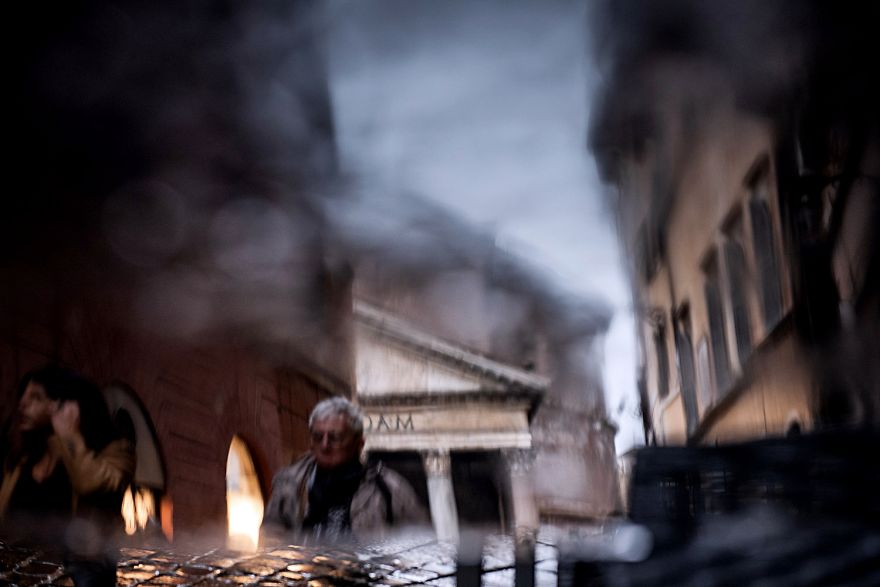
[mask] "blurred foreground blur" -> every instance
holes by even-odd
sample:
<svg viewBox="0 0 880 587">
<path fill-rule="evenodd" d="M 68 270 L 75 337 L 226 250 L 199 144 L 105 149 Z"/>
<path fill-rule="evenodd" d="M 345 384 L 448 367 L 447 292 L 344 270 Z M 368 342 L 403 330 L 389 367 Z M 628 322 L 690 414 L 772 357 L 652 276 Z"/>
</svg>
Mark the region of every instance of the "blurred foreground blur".
<svg viewBox="0 0 880 587">
<path fill-rule="evenodd" d="M 68 365 L 99 382 L 116 424 L 136 447 L 137 467 L 119 517 L 119 584 L 408 584 L 811 585 L 879 583 L 877 426 L 880 421 L 880 268 L 880 141 L 876 9 L 813 2 L 591 2 L 582 34 L 594 45 L 599 78 L 591 113 L 588 154 L 595 157 L 626 255 L 639 343 L 639 405 L 648 446 L 615 458 L 614 433 L 602 393 L 602 350 L 612 311 L 601 300 L 575 299 L 493 238 L 433 203 L 360 184 L 339 161 L 324 34 L 341 15 L 308 0 L 249 4 L 122 1 L 57 8 L 15 6 L 13 22 L 24 31 L 12 71 L 9 192 L 0 209 L 0 391 L 5 424 L 16 417 L 16 384 L 25 372 L 46 362 Z M 366 459 L 381 460 L 409 479 L 431 514 L 435 534 L 392 546 L 260 548 L 257 537 L 273 474 L 309 448 L 308 413 L 318 400 L 337 394 L 353 398 L 365 413 Z M 20 544 L 21 528 L 5 528 L 0 550 L 0 583 L 69 584 L 53 545 Z M 386 1 L 380 21 L 403 7 Z"/>
</svg>

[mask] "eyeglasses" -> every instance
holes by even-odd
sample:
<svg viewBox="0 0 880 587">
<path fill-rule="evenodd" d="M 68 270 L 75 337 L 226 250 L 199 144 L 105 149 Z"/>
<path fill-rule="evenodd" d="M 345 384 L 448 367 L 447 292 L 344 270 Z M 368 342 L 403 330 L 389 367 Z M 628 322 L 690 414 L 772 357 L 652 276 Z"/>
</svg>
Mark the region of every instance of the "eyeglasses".
<svg viewBox="0 0 880 587">
<path fill-rule="evenodd" d="M 350 434 L 346 432 L 329 432 L 311 431 L 310 434 L 311 441 L 313 444 L 320 445 L 326 436 L 327 444 L 333 447 L 338 447 L 343 445 L 349 438 Z"/>
</svg>

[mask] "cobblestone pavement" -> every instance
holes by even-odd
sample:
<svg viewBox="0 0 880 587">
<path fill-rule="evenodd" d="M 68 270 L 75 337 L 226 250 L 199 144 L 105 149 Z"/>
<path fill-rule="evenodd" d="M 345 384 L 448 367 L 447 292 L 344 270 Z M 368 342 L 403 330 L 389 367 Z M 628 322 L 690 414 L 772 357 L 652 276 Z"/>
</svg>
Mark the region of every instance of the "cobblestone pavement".
<svg viewBox="0 0 880 587">
<path fill-rule="evenodd" d="M 534 561 L 516 569 L 513 540 L 509 536 L 493 535 L 467 540 L 463 534 L 460 557 L 452 545 L 439 543 L 424 534 L 351 549 L 297 546 L 266 549 L 250 554 L 218 549 L 187 553 L 178 548 L 121 548 L 116 581 L 122 587 L 163 586 L 257 586 L 264 587 L 301 586 L 305 587 L 386 585 L 391 586 L 471 586 L 502 587 L 516 584 L 517 570 L 530 576 L 524 583 L 545 587 L 578 587 L 596 582 L 619 587 L 683 585 L 752 585 L 790 587 L 796 585 L 880 585 L 880 533 L 873 518 L 864 522 L 812 517 L 807 520 L 789 517 L 784 511 L 760 509 L 750 514 L 724 515 L 704 524 L 691 540 L 677 547 L 651 553 L 644 528 L 629 524 L 609 525 L 603 530 L 592 528 L 545 529 L 537 538 Z M 62 568 L 63 552 L 35 549 L 0 540 L 0 586 L 73 585 Z"/>
<path fill-rule="evenodd" d="M 189 554 L 168 550 L 140 548 L 121 548 L 117 575 L 118 585 L 126 587 L 189 585 L 204 587 L 218 585 L 277 587 L 293 585 L 309 587 L 379 585 L 399 586 L 410 585 L 456 585 L 456 554 L 453 546 L 414 537 L 408 540 L 398 540 L 352 550 L 294 546 L 263 550 L 252 555 L 220 550 Z M 62 553 L 49 550 L 35 550 L 0 542 L 0 585 L 48 585 L 73 586 L 61 565 Z M 493 587 L 514 584 L 513 540 L 504 536 L 490 536 L 485 541 L 482 559 L 482 585 Z M 556 548 L 539 541 L 536 547 L 535 585 L 546 586 L 556 585 Z"/>
</svg>

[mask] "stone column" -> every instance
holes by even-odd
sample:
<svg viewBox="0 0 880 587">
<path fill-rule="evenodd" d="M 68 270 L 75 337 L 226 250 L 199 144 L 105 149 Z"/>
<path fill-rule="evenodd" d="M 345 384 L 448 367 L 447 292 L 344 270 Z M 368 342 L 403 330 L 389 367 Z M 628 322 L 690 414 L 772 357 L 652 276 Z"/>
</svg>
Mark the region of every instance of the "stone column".
<svg viewBox="0 0 880 587">
<path fill-rule="evenodd" d="M 436 534 L 439 540 L 458 542 L 458 517 L 450 470 L 450 453 L 446 450 L 423 452 L 423 459 L 427 480 L 431 516 Z"/>
<path fill-rule="evenodd" d="M 539 525 L 539 515 L 534 492 L 532 472 L 535 455 L 534 449 L 508 449 L 503 451 L 504 460 L 509 474 L 513 514 L 513 523 L 515 534 L 518 540 L 533 540 Z"/>
</svg>

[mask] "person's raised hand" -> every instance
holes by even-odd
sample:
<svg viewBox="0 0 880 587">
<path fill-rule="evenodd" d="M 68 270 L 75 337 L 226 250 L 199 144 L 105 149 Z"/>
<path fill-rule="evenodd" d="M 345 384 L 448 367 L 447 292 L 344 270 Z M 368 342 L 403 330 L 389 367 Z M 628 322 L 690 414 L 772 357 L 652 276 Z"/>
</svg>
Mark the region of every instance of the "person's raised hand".
<svg viewBox="0 0 880 587">
<path fill-rule="evenodd" d="M 79 432 L 80 416 L 79 405 L 74 401 L 64 401 L 59 407 L 52 416 L 52 424 L 55 434 L 61 437 L 68 437 L 75 433 Z"/>
</svg>

